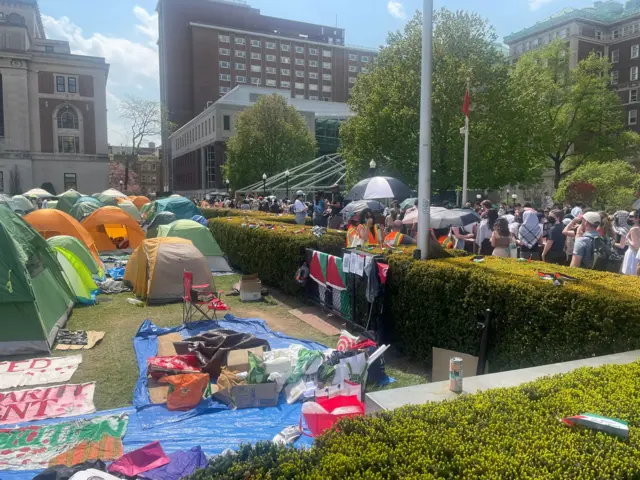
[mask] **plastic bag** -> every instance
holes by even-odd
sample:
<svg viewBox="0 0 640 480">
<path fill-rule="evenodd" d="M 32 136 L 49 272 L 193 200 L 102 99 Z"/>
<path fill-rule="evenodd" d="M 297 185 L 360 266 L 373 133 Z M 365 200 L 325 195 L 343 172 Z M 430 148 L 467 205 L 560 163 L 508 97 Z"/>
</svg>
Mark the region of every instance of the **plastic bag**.
<svg viewBox="0 0 640 480">
<path fill-rule="evenodd" d="M 167 400 L 167 406 L 168 410 L 188 410 L 197 406 L 209 384 L 209 374 L 197 373 L 199 374 L 189 374 L 169 376 L 164 377 L 159 381 L 170 384 Z"/>
<path fill-rule="evenodd" d="M 294 371 L 289 380 L 290 383 L 294 383 L 301 379 L 305 375 L 311 375 L 317 372 L 324 359 L 322 352 L 312 350 L 302 349 L 299 354 Z"/>
<path fill-rule="evenodd" d="M 245 385 L 247 383 L 245 378 L 239 374 L 231 371 L 226 368 L 228 367 L 222 367 L 221 372 L 217 380 L 217 385 L 220 391 L 230 391 L 233 386 L 241 385 Z"/>
<path fill-rule="evenodd" d="M 266 373 L 266 369 L 262 358 L 257 356 L 250 351 L 246 353 L 248 353 L 249 363 L 249 373 L 247 381 L 250 384 L 258 384 L 267 382 L 268 378 L 268 374 Z"/>
<path fill-rule="evenodd" d="M 187 355 L 165 356 L 148 357 L 147 362 L 147 368 L 149 373 L 153 378 L 158 379 L 168 375 L 172 375 L 188 373 L 198 373 L 200 372 L 198 360 L 194 354 L 185 354 Z"/>
</svg>

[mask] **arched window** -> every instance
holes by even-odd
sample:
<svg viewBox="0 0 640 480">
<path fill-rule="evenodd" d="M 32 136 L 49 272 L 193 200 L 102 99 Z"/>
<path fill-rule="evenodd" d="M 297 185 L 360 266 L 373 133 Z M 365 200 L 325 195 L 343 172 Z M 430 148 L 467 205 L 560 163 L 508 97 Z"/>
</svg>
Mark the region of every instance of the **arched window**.
<svg viewBox="0 0 640 480">
<path fill-rule="evenodd" d="M 77 154 L 82 153 L 82 149 L 81 140 L 82 136 L 81 132 L 82 128 L 80 115 L 78 111 L 70 105 L 63 105 L 55 112 L 55 126 L 56 126 L 54 135 L 57 135 L 58 153 Z"/>
<path fill-rule="evenodd" d="M 78 129 L 78 117 L 76 113 L 73 108 L 69 106 L 65 106 L 58 111 L 57 120 L 58 128 L 63 129 Z"/>
<path fill-rule="evenodd" d="M 7 16 L 7 19 L 8 23 L 16 25 L 25 25 L 25 18 L 16 13 L 12 13 Z"/>
</svg>

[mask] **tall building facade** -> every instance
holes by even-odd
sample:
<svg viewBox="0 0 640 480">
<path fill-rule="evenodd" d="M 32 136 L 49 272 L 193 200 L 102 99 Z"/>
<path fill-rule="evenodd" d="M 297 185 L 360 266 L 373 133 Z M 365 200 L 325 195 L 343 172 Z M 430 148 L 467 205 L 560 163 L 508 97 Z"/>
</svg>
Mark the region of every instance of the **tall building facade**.
<svg viewBox="0 0 640 480">
<path fill-rule="evenodd" d="M 71 188 L 90 193 L 104 190 L 108 183 L 108 163 L 106 85 L 109 67 L 103 58 L 73 55 L 67 42 L 46 39 L 37 0 L 0 0 L 0 193 L 14 194 L 49 183 L 59 193 Z"/>
<path fill-rule="evenodd" d="M 630 129 L 640 132 L 640 124 L 638 119 L 640 84 L 639 72 L 640 64 L 640 0 L 630 0 L 624 5 L 615 1 L 596 1 L 592 7 L 580 9 L 566 9 L 546 20 L 504 38 L 504 42 L 509 46 L 509 54 L 514 60 L 526 52 L 543 46 L 559 38 L 567 41 L 570 51 L 570 67 L 575 67 L 578 62 L 588 57 L 591 52 L 609 58 L 612 63 L 611 84 L 617 91 L 625 110 L 625 122 Z"/>
<path fill-rule="evenodd" d="M 162 104 L 166 108 L 168 121 L 181 128 L 224 95 L 239 85 L 276 88 L 287 92 L 293 98 L 333 102 L 345 102 L 358 74 L 369 71 L 377 50 L 345 45 L 345 30 L 336 27 L 324 26 L 265 16 L 241 0 L 158 0 L 159 32 L 160 82 Z M 171 161 L 172 155 L 167 147 L 165 153 L 166 188 L 173 189 L 175 175 L 185 178 L 180 166 Z M 169 145 L 169 131 L 165 128 L 163 134 L 163 145 Z M 194 178 L 190 189 L 197 190 L 199 186 Z M 217 179 L 217 188 L 223 188 L 222 178 Z"/>
</svg>

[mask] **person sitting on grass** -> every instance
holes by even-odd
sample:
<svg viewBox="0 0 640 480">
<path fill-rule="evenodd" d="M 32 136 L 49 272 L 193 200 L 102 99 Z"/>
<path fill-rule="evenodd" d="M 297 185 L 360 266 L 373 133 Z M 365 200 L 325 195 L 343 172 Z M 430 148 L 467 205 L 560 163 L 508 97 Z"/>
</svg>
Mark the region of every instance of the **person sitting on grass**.
<svg viewBox="0 0 640 480">
<path fill-rule="evenodd" d="M 394 220 L 392 227 L 392 231 L 385 237 L 385 244 L 390 247 L 397 247 L 401 245 L 407 245 L 416 244 L 416 240 L 410 236 L 402 234 L 402 230 L 403 226 L 402 221 L 398 220 Z"/>
</svg>

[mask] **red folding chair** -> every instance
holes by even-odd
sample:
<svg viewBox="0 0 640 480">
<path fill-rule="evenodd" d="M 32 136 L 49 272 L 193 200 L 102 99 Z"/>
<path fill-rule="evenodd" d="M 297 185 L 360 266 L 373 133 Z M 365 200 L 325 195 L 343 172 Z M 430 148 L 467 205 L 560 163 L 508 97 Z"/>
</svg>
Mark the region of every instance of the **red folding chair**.
<svg viewBox="0 0 640 480">
<path fill-rule="evenodd" d="M 183 298 L 183 323 L 205 320 L 217 320 L 216 311 L 214 307 L 219 300 L 215 295 L 212 300 L 202 301 L 198 301 L 198 292 L 203 291 L 209 288 L 210 284 L 200 285 L 193 285 L 193 272 L 184 271 L 183 282 L 184 291 Z M 213 318 L 211 317 L 209 312 L 213 312 Z M 200 318 L 194 318 L 200 313 Z"/>
</svg>

